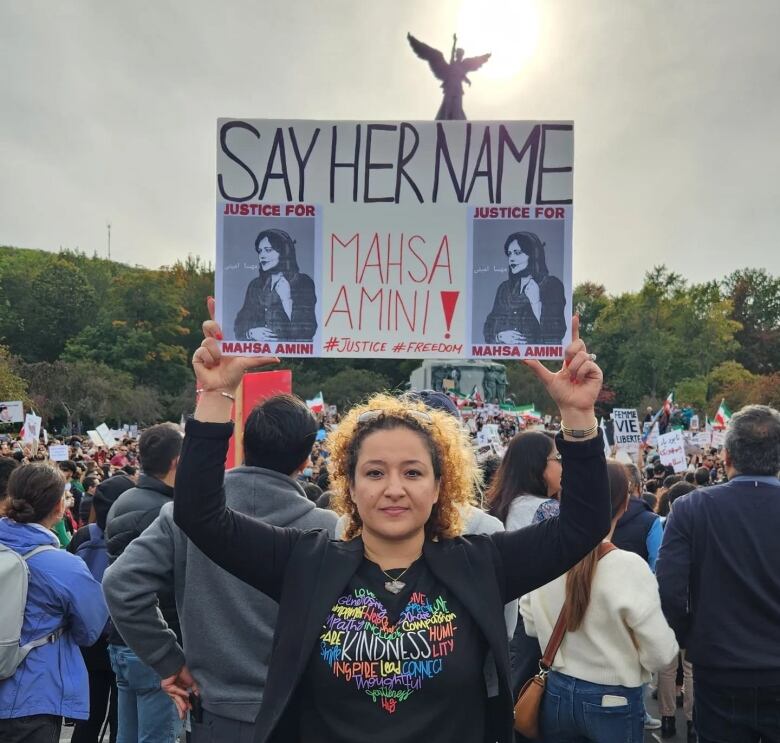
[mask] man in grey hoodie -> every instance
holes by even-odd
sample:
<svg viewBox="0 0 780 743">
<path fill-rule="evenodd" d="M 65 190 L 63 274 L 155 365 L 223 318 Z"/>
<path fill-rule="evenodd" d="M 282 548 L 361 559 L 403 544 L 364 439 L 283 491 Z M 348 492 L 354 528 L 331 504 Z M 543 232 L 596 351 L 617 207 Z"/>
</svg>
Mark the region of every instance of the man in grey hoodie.
<svg viewBox="0 0 780 743">
<path fill-rule="evenodd" d="M 201 708 L 191 714 L 191 743 L 214 740 L 249 741 L 262 700 L 278 607 L 271 599 L 219 568 L 192 545 L 174 523 L 172 504 L 165 504 L 155 522 L 134 541 L 104 575 L 103 588 L 114 623 L 128 645 L 163 678 L 163 685 L 172 695 L 180 710 L 185 709 L 186 688 L 199 688 Z M 327 530 L 334 537 L 337 518 L 334 513 L 316 508 L 306 497 L 296 477 L 308 463 L 318 426 L 304 402 L 290 395 L 279 395 L 268 399 L 251 411 L 244 429 L 245 466 L 236 467 L 225 474 L 225 491 L 228 507 L 276 526 Z M 184 648 L 158 612 L 157 593 L 174 590 Z"/>
</svg>

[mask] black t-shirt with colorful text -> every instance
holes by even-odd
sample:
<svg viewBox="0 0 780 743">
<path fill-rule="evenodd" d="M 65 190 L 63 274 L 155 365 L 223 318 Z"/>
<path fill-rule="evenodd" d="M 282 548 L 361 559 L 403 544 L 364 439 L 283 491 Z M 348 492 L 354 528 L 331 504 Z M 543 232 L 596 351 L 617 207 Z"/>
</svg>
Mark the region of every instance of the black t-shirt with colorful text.
<svg viewBox="0 0 780 743">
<path fill-rule="evenodd" d="M 420 557 L 400 579 L 406 586 L 396 595 L 384 588 L 388 579 L 377 565 L 365 559 L 344 592 L 334 603 L 323 624 L 320 638 L 312 653 L 300 689 L 300 742 L 305 743 L 419 743 L 483 743 L 486 694 L 483 673 L 487 645 L 484 637 L 466 610 L 446 588 L 439 584 Z M 387 571 L 395 577 L 403 571 Z"/>
</svg>

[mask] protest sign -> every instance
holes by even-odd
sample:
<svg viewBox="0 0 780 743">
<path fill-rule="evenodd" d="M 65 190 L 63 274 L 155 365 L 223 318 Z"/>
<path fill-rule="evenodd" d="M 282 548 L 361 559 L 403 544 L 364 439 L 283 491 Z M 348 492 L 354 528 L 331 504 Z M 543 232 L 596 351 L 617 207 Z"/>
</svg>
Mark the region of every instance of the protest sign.
<svg viewBox="0 0 780 743">
<path fill-rule="evenodd" d="M 92 442 L 97 446 L 104 446 L 104 441 L 96 430 L 88 430 L 88 434 Z"/>
<path fill-rule="evenodd" d="M 33 413 L 28 413 L 25 417 L 22 432 L 22 441 L 25 443 L 32 443 L 37 445 L 39 439 L 42 419 Z"/>
<path fill-rule="evenodd" d="M 637 411 L 633 409 L 623 409 L 615 408 L 612 412 L 614 439 L 614 443 L 617 448 L 629 452 L 638 452 L 641 440 L 641 436 Z"/>
<path fill-rule="evenodd" d="M 217 134 L 217 194 L 216 317 L 223 330 L 222 351 L 227 354 L 342 357 L 561 358 L 571 335 L 572 294 L 573 124 L 557 122 L 404 122 L 236 120 L 220 119 Z"/>
<path fill-rule="evenodd" d="M 67 445 L 53 445 L 49 447 L 49 456 L 52 461 L 65 461 L 69 459 L 69 451 Z"/>
<path fill-rule="evenodd" d="M 691 431 L 698 431 L 700 427 L 700 420 L 697 414 L 692 415 L 689 423 L 689 427 Z"/>
<path fill-rule="evenodd" d="M 104 423 L 97 426 L 96 431 L 106 446 L 111 447 L 115 447 L 118 443 L 114 437 L 111 433 L 107 425 Z"/>
<path fill-rule="evenodd" d="M 711 443 L 711 432 L 701 431 L 685 431 L 684 436 L 685 440 L 692 446 L 703 450 L 709 448 Z"/>
<path fill-rule="evenodd" d="M 20 401 L 2 401 L 0 404 L 0 424 L 15 423 L 19 423 L 24 421 L 23 403 Z"/>
<path fill-rule="evenodd" d="M 683 472 L 687 470 L 687 460 L 685 452 L 685 441 L 681 430 L 674 430 L 658 436 L 657 450 L 662 464 L 672 466 L 675 472 Z"/>
<path fill-rule="evenodd" d="M 713 430 L 711 433 L 711 446 L 718 449 L 724 446 L 725 442 L 725 430 Z"/>
</svg>

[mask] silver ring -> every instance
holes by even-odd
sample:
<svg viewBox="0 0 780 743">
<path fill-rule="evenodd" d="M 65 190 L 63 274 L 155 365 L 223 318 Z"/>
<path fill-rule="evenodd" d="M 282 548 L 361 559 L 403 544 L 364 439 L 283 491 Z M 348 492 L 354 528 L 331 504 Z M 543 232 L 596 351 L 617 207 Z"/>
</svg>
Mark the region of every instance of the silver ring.
<svg viewBox="0 0 780 743">
<path fill-rule="evenodd" d="M 595 362 L 597 358 L 597 355 L 594 353 L 589 353 L 588 355 L 590 359 L 590 360 Z"/>
</svg>

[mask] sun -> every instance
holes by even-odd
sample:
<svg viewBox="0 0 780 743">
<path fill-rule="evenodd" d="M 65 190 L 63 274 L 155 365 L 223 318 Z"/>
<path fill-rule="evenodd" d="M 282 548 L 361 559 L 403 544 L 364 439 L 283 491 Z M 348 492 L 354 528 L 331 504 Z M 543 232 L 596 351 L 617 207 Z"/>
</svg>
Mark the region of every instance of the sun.
<svg viewBox="0 0 780 743">
<path fill-rule="evenodd" d="M 535 53 L 539 39 L 539 16 L 535 0 L 463 0 L 458 16 L 457 24 L 458 46 L 464 48 L 468 58 L 490 52 L 492 56 L 489 61 L 479 72 L 479 76 L 500 80 L 505 80 L 520 74 Z"/>
</svg>

